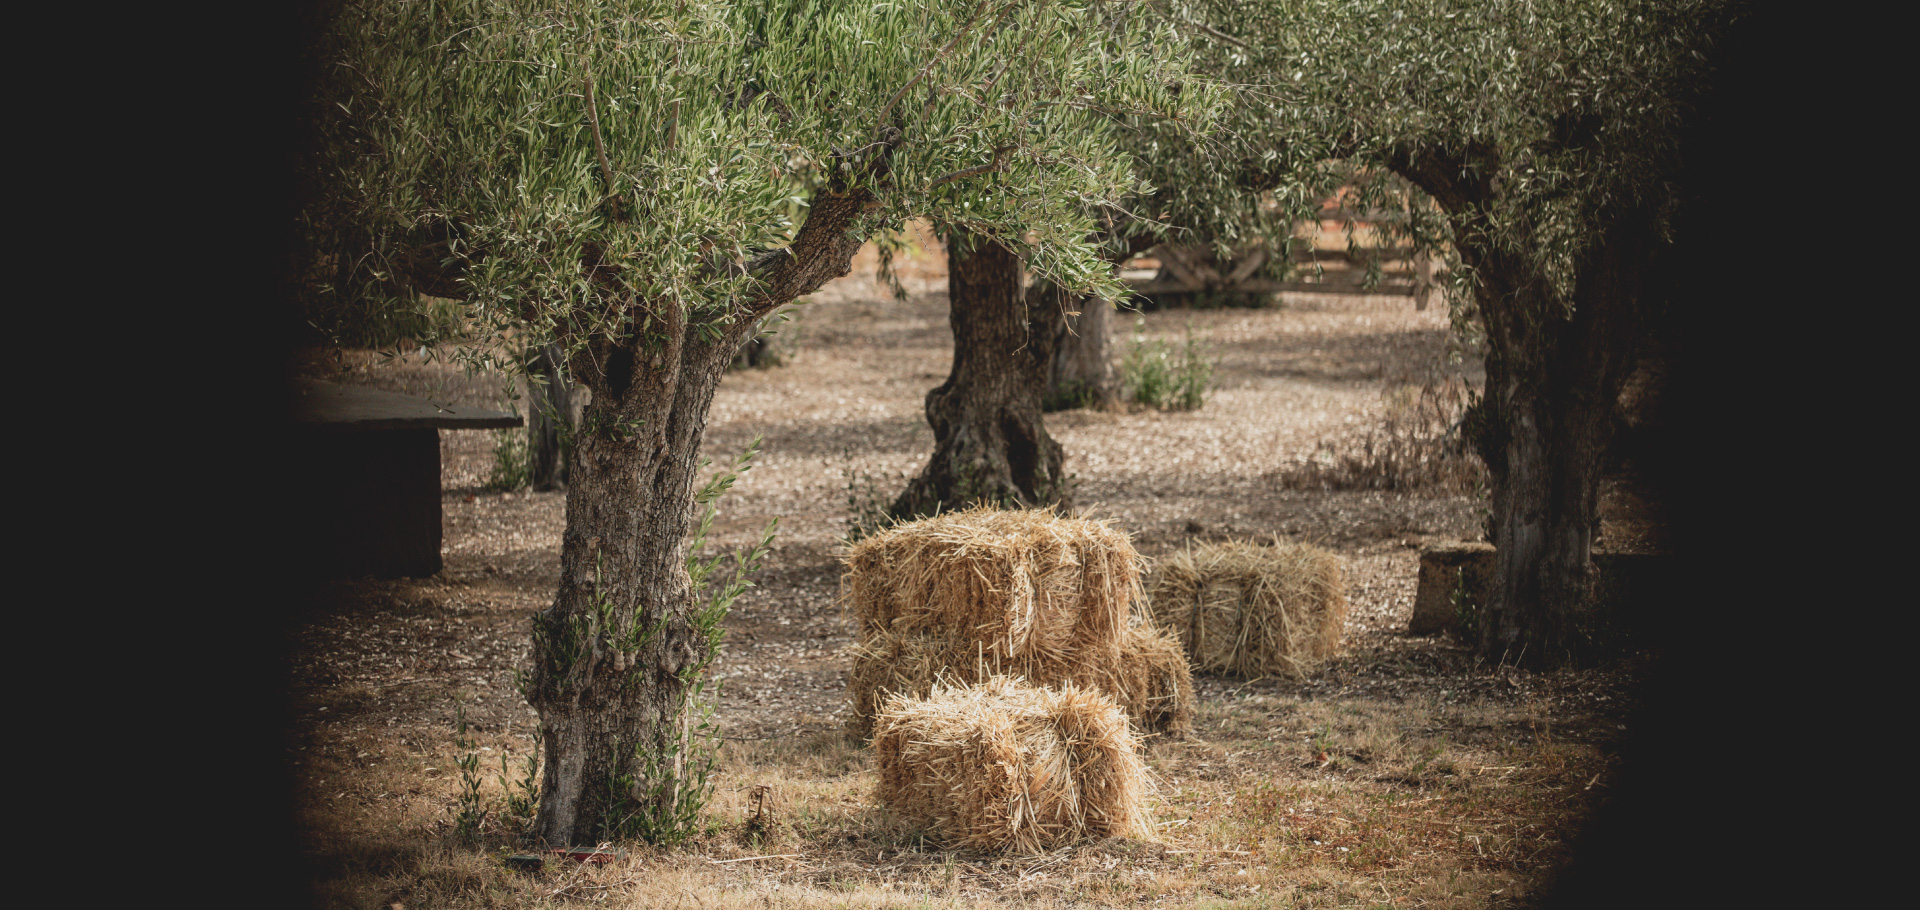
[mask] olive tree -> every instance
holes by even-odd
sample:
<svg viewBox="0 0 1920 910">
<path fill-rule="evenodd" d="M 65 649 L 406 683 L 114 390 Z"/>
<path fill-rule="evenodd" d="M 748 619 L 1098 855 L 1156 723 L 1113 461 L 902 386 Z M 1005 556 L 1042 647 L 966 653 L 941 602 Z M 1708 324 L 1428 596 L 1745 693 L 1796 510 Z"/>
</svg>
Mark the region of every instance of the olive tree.
<svg viewBox="0 0 1920 910">
<path fill-rule="evenodd" d="M 407 291 L 407 265 L 436 258 L 474 317 L 473 363 L 552 342 L 569 376 L 591 395 L 570 445 L 560 583 L 551 606 L 534 618 L 535 666 L 524 687 L 539 715 L 545 761 L 536 832 L 550 843 L 585 843 L 610 835 L 673 836 L 703 797 L 694 760 L 694 702 L 718 644 L 723 597 L 696 596 L 686 552 L 701 441 L 713 395 L 729 360 L 769 314 L 846 272 L 861 241 L 910 217 L 930 217 L 1017 251 L 1039 275 L 1086 292 L 1119 293 L 1104 264 L 1086 243 L 1089 207 L 1134 191 L 1138 182 L 1101 123 L 1120 114 L 1178 115 L 1179 60 L 1152 53 L 1153 29 L 1099 15 L 1077 0 L 546 0 L 375 0 L 342 12 L 327 45 L 337 64 L 327 86 L 340 113 L 322 169 L 341 197 L 330 210 L 361 233 L 366 285 Z"/>
<path fill-rule="evenodd" d="M 913 517 L 983 501 L 1023 507 L 1070 504 L 1063 448 L 1046 430 L 1043 414 L 1056 380 L 1081 383 L 1084 396 L 1097 400 L 1111 390 L 1101 379 L 1105 353 L 1070 350 L 1080 326 L 1105 334 L 1104 301 L 1117 297 L 1110 264 L 1100 269 L 1108 279 L 1103 295 L 1089 295 L 1084 287 L 1054 280 L 1045 269 L 1029 269 L 1019 248 L 958 222 L 940 225 L 948 257 L 949 317 L 955 352 L 949 377 L 926 395 L 925 414 L 934 435 L 934 452 L 889 508 L 894 517 Z M 1077 112 L 1084 122 L 1077 130 L 1094 130 L 1126 149 L 1128 132 L 1143 123 L 1171 134 L 1198 134 L 1223 99 L 1217 85 L 1190 72 L 1168 86 L 1179 99 L 1178 108 L 1156 109 L 1102 105 Z M 1152 33 L 1151 54 L 1172 70 L 1187 70 L 1192 51 L 1156 4 L 1142 2 L 1095 4 L 1099 27 L 1116 35 L 1142 30 Z M 1112 210 L 1120 197 L 1097 198 L 1081 198 L 1084 221 Z M 1102 233 L 1089 225 L 1085 240 L 1097 249 Z"/>
<path fill-rule="evenodd" d="M 1622 383 L 1635 364 L 1646 315 L 1657 302 L 1649 271 L 1666 245 L 1678 198 L 1679 142 L 1729 4 L 1712 0 L 1271 0 L 1239 3 L 1203 3 L 1208 25 L 1234 37 L 1270 99 L 1274 146 L 1293 162 L 1324 161 L 1397 172 L 1437 202 L 1442 216 L 1435 228 L 1457 253 L 1464 290 L 1456 316 L 1485 332 L 1487 384 L 1483 399 L 1470 413 L 1470 433 L 1491 474 L 1491 538 L 1498 551 L 1494 594 L 1478 612 L 1475 634 L 1484 653 L 1541 665 L 1585 657 L 1607 638 L 1607 620 L 1593 611 L 1591 550 L 1598 518 L 1598 488 Z"/>
</svg>

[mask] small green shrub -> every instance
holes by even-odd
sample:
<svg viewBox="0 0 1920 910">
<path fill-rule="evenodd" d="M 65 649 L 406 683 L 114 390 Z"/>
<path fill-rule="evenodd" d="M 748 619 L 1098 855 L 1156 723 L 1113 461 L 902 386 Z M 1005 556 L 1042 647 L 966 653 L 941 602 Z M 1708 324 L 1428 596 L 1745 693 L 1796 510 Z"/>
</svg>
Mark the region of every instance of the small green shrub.
<svg viewBox="0 0 1920 910">
<path fill-rule="evenodd" d="M 1077 381 L 1066 381 L 1055 387 L 1049 388 L 1043 399 L 1042 408 L 1044 412 L 1052 412 L 1081 409 L 1093 406 L 1095 400 L 1094 387 L 1086 383 Z"/>
<path fill-rule="evenodd" d="M 494 463 L 491 474 L 484 488 L 495 492 L 510 492 L 524 489 L 531 483 L 532 455 L 530 442 L 524 429 L 502 429 L 494 431 Z"/>
<path fill-rule="evenodd" d="M 1144 334 L 1144 318 L 1137 321 L 1134 339 L 1122 362 L 1122 385 L 1126 395 L 1141 405 L 1162 410 L 1197 410 L 1204 404 L 1205 396 L 1210 389 L 1215 363 L 1204 351 L 1189 326 L 1185 341 L 1176 354 L 1165 341 L 1147 339 Z"/>
<path fill-rule="evenodd" d="M 890 513 L 893 498 L 880 485 L 876 477 L 851 466 L 845 470 L 848 513 L 843 543 L 853 544 L 896 523 Z M 847 454 L 851 461 L 851 449 Z"/>
<path fill-rule="evenodd" d="M 1450 598 L 1454 612 L 1454 630 L 1462 640 L 1470 642 L 1478 640 L 1479 607 L 1468 597 L 1465 579 L 1465 569 L 1459 569 L 1455 586 L 1450 594 Z"/>
<path fill-rule="evenodd" d="M 533 750 L 524 758 L 515 780 L 506 754 L 501 755 L 498 782 L 507 795 L 505 808 L 502 817 L 511 827 L 518 839 L 525 840 L 531 837 L 538 807 L 540 734 L 536 733 L 533 740 Z"/>
<path fill-rule="evenodd" d="M 477 840 L 488 814 L 481 791 L 480 760 L 473 741 L 469 736 L 464 704 L 456 706 L 455 745 L 460 752 L 455 762 L 460 771 L 461 783 L 458 799 L 459 806 L 455 819 L 456 836 L 464 840 Z"/>
</svg>

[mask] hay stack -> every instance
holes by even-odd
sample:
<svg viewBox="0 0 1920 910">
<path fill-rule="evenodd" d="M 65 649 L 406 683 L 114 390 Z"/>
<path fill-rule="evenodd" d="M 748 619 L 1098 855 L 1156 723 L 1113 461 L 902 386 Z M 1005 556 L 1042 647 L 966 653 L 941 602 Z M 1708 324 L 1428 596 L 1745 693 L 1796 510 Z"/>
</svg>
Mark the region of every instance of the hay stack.
<svg viewBox="0 0 1920 910">
<path fill-rule="evenodd" d="M 1061 518 L 1046 510 L 1004 511 L 982 507 L 900 525 L 856 543 L 848 554 L 845 596 L 863 635 L 957 634 L 998 658 L 1059 662 L 1074 654 L 1115 657 L 1131 604 L 1139 592 L 1139 558 L 1126 535 L 1101 522 Z"/>
<path fill-rule="evenodd" d="M 1004 674 L 1044 686 L 1073 682 L 1112 694 L 1145 731 L 1184 737 L 1191 727 L 1191 680 L 1176 644 L 1150 629 L 1135 629 L 1134 605 L 1142 601 L 1138 555 L 1125 535 L 1100 522 L 1060 518 L 1047 511 L 1006 511 L 978 508 L 901 525 L 860 542 L 848 553 L 843 598 L 859 628 L 849 686 L 853 709 L 850 726 L 864 736 L 888 694 L 927 697 L 938 678 L 966 685 Z"/>
<path fill-rule="evenodd" d="M 1336 652 L 1348 607 L 1339 557 L 1313 546 L 1276 540 L 1272 547 L 1237 541 L 1191 548 L 1165 559 L 1149 585 L 1151 609 L 1155 621 L 1178 636 L 1195 668 L 1252 676 L 1271 675 L 1304 676 Z"/>
<path fill-rule="evenodd" d="M 1128 629 L 1122 644 L 1117 683 L 1112 690 L 1117 692 L 1122 705 L 1142 732 L 1163 734 L 1174 739 L 1183 739 L 1192 733 L 1194 694 L 1189 663 L 1179 640 L 1163 631 L 1145 624 Z"/>
<path fill-rule="evenodd" d="M 1151 837 L 1152 829 L 1145 803 L 1150 784 L 1136 736 L 1118 705 L 1102 693 L 1069 685 L 1056 689 L 1036 687 L 1005 677 L 994 677 L 974 686 L 936 685 L 925 700 L 897 694 L 886 700 L 877 717 L 874 748 L 879 768 L 878 799 L 910 824 L 927 829 L 955 848 L 1036 853 L 1089 836 Z"/>
<path fill-rule="evenodd" d="M 854 732 L 865 736 L 887 697 L 896 694 L 925 699 L 940 681 L 958 685 L 974 684 L 996 676 L 1016 676 L 1045 687 L 1077 683 L 1112 695 L 1141 732 L 1181 739 L 1191 734 L 1194 696 L 1187 659 L 1179 640 L 1148 624 L 1126 629 L 1116 658 L 1105 665 L 1073 658 L 1058 661 L 1002 660 L 987 654 L 982 643 L 934 636 L 875 634 L 855 643 L 849 686 Z M 963 657 L 968 646 L 976 649 L 971 658 Z"/>
</svg>

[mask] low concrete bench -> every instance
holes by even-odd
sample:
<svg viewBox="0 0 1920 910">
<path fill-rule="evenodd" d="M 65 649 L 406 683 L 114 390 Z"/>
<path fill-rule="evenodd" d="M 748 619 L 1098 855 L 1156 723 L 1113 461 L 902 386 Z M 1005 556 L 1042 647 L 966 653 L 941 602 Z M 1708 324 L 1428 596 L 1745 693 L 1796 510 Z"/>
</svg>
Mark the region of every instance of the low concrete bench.
<svg viewBox="0 0 1920 910">
<path fill-rule="evenodd" d="M 304 379 L 296 385 L 295 420 L 299 472 L 311 499 L 307 513 L 312 516 L 310 566 L 329 576 L 426 577 L 441 571 L 442 518 L 439 431 L 443 429 L 497 429 L 523 426 L 523 418 L 513 414 L 445 404 L 401 394 Z"/>
</svg>

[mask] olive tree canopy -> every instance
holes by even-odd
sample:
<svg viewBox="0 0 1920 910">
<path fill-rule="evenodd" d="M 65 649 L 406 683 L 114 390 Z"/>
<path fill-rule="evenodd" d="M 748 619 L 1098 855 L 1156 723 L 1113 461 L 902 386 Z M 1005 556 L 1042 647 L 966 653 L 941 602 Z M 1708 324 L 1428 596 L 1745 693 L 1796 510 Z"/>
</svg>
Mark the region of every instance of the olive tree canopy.
<svg viewBox="0 0 1920 910">
<path fill-rule="evenodd" d="M 332 112 L 308 175 L 331 189 L 306 214 L 308 283 L 336 300 L 458 298 L 473 318 L 465 355 L 476 365 L 549 341 L 591 399 L 571 446 L 561 580 L 553 605 L 534 620 L 535 664 L 526 692 L 541 717 L 545 764 L 537 833 L 553 844 L 627 835 L 666 840 L 685 832 L 705 795 L 692 705 L 717 647 L 728 585 L 704 591 L 705 569 L 690 574 L 684 544 L 707 411 L 726 362 L 767 315 L 844 273 L 863 239 L 908 217 L 931 217 L 1016 249 L 1041 275 L 1093 294 L 1121 291 L 1087 241 L 1091 212 L 1142 187 L 1110 134 L 1118 116 L 1181 118 L 1212 91 L 1190 75 L 1164 21 L 1125 14 L 1134 4 L 1044 0 L 374 0 L 340 10 L 324 50 L 334 64 L 315 101 Z"/>
<path fill-rule="evenodd" d="M 1487 336 L 1487 389 L 1468 426 L 1492 476 L 1492 539 L 1498 551 L 1496 594 L 1478 610 L 1474 635 L 1488 654 L 1550 665 L 1604 651 L 1619 629 L 1593 609 L 1591 548 L 1598 521 L 1598 489 L 1622 382 L 1638 360 L 1648 316 L 1665 304 L 1652 277 L 1657 259 L 1670 244 L 1685 127 L 1708 77 L 1713 46 L 1736 4 L 1716 0 L 1206 0 L 1189 9 L 1244 57 L 1243 76 L 1266 100 L 1263 140 L 1305 180 L 1307 161 L 1399 174 L 1438 204 L 1439 219 L 1415 206 L 1414 226 L 1451 245 L 1459 260 L 1456 318 L 1473 321 Z"/>
</svg>

